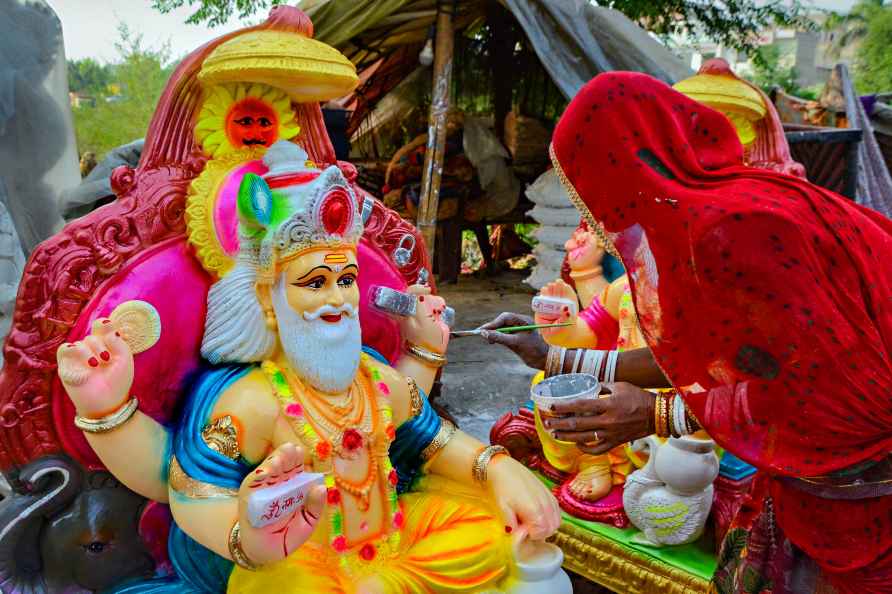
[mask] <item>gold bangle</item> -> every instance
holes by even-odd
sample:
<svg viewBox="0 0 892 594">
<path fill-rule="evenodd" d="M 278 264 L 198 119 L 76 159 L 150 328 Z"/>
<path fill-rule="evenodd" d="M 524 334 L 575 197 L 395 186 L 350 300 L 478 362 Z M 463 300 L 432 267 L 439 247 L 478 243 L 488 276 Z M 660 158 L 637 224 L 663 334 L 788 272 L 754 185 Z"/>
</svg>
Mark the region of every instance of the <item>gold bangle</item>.
<svg viewBox="0 0 892 594">
<path fill-rule="evenodd" d="M 422 362 L 432 367 L 437 368 L 445 366 L 447 362 L 447 358 L 445 356 L 433 352 L 408 342 L 405 345 L 406 352 Z"/>
<path fill-rule="evenodd" d="M 674 395 L 671 394 L 666 397 L 667 403 L 667 417 L 666 422 L 669 435 L 673 437 L 677 437 L 675 428 L 674 423 Z"/>
<path fill-rule="evenodd" d="M 588 280 L 595 277 L 603 275 L 603 266 L 597 266 L 589 269 L 576 272 L 571 270 L 570 273 L 570 277 L 574 280 Z"/>
<path fill-rule="evenodd" d="M 409 419 L 415 418 L 422 412 L 424 405 L 424 400 L 414 379 L 410 377 L 406 377 L 407 382 L 410 395 L 410 410 Z"/>
<path fill-rule="evenodd" d="M 420 455 L 421 459 L 426 462 L 432 460 L 448 443 L 452 438 L 457 430 L 456 426 L 450 421 L 446 419 L 441 419 L 441 426 L 434 438 L 422 451 Z"/>
<path fill-rule="evenodd" d="M 114 412 L 106 416 L 96 419 L 89 418 L 81 416 L 75 416 L 74 421 L 76 427 L 85 432 L 92 433 L 105 433 L 113 430 L 127 422 L 134 414 L 138 408 L 138 399 L 132 396 L 127 402 Z"/>
<path fill-rule="evenodd" d="M 491 445 L 486 447 L 480 452 L 476 458 L 472 468 L 472 474 L 474 478 L 478 483 L 483 484 L 487 483 L 488 473 L 488 467 L 492 459 L 498 455 L 510 455 L 508 451 L 505 447 L 498 445 Z"/>
<path fill-rule="evenodd" d="M 242 547 L 240 533 L 240 524 L 237 520 L 233 525 L 229 534 L 228 545 L 229 551 L 233 561 L 240 567 L 247 570 L 254 571 L 258 568 L 249 558 L 244 551 Z"/>
</svg>

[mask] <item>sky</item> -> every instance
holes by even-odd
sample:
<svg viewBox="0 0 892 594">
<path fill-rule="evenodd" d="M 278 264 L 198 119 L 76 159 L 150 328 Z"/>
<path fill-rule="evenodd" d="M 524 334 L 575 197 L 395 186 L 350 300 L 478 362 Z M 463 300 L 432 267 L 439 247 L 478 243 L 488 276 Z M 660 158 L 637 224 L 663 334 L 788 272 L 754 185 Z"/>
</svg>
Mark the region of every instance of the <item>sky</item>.
<svg viewBox="0 0 892 594">
<path fill-rule="evenodd" d="M 173 57 L 181 57 L 213 38 L 243 26 L 235 17 L 224 25 L 212 29 L 204 25 L 186 25 L 185 20 L 194 11 L 187 6 L 164 15 L 151 8 L 151 0 L 46 0 L 58 15 L 62 24 L 67 59 L 78 59 L 91 57 L 103 62 L 113 62 L 118 58 L 114 45 L 119 37 L 117 29 L 119 22 L 128 25 L 133 31 L 143 33 L 146 46 L 156 48 L 169 41 Z M 811 0 L 811 4 L 819 8 L 847 11 L 857 0 Z M 253 17 L 255 22 L 266 16 L 259 13 Z"/>
<path fill-rule="evenodd" d="M 114 43 L 119 40 L 118 23 L 124 23 L 134 32 L 143 34 L 145 46 L 157 49 L 169 40 L 173 58 L 182 57 L 213 38 L 244 26 L 235 17 L 225 24 L 214 28 L 203 25 L 189 25 L 184 22 L 194 10 L 187 6 L 164 15 L 152 8 L 150 0 L 46 0 L 59 16 L 62 25 L 66 56 L 69 60 L 91 57 L 101 62 L 115 62 L 119 56 Z M 265 13 L 258 13 L 253 18 L 254 23 L 264 17 Z"/>
</svg>

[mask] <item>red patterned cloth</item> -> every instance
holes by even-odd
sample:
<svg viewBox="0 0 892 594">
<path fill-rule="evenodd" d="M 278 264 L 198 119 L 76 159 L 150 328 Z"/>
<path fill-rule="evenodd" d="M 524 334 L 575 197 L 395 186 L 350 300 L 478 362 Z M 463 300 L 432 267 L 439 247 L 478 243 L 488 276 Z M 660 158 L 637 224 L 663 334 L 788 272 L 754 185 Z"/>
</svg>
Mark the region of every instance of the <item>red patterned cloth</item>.
<svg viewBox="0 0 892 594">
<path fill-rule="evenodd" d="M 657 360 L 675 386 L 689 386 L 683 398 L 709 434 L 724 448 L 759 468 L 767 476 L 811 477 L 836 472 L 866 461 L 884 458 L 892 449 L 892 221 L 799 178 L 742 166 L 742 149 L 732 126 L 723 115 L 690 99 L 647 75 L 611 72 L 597 77 L 581 90 L 558 123 L 553 139 L 554 160 L 577 193 L 580 207 L 603 225 L 628 270 L 640 327 Z M 811 557 L 840 592 L 892 592 L 892 497 L 846 501 L 817 498 L 771 478 L 769 486 L 778 525 L 789 540 Z"/>
</svg>

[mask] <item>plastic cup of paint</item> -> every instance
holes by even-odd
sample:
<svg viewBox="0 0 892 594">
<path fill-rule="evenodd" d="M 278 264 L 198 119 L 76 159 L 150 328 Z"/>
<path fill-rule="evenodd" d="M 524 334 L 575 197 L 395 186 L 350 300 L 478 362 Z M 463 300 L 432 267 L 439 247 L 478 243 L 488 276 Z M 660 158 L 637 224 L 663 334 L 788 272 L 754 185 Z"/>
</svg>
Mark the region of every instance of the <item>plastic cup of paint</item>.
<svg viewBox="0 0 892 594">
<path fill-rule="evenodd" d="M 552 404 L 565 403 L 581 399 L 597 397 L 601 390 L 600 384 L 597 378 L 590 374 L 578 373 L 553 376 L 542 381 L 531 388 L 531 396 L 540 413 L 545 416 L 555 416 L 550 413 Z"/>
</svg>

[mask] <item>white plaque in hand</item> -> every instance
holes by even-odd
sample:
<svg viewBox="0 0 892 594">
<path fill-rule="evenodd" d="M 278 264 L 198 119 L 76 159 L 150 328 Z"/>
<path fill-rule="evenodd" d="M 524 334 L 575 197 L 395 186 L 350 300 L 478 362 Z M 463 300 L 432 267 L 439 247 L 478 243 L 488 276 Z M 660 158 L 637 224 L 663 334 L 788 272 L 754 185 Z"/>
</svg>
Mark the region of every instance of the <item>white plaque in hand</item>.
<svg viewBox="0 0 892 594">
<path fill-rule="evenodd" d="M 268 487 L 259 487 L 250 494 L 248 500 L 248 517 L 252 526 L 259 529 L 289 517 L 299 510 L 305 503 L 311 489 L 317 485 L 324 485 L 324 474 L 302 472 L 285 481 Z"/>
</svg>

